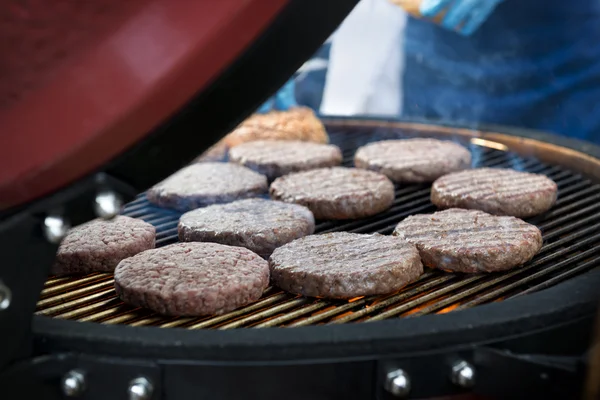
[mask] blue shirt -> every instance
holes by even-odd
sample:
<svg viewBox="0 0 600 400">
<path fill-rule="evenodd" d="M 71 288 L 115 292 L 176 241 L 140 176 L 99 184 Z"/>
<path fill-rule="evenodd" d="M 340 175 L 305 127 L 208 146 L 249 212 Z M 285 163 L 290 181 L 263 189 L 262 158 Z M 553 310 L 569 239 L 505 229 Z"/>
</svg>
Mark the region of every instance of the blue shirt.
<svg viewBox="0 0 600 400">
<path fill-rule="evenodd" d="M 406 59 L 403 87 L 405 116 L 439 119 L 467 124 L 480 122 L 484 123 L 508 125 L 544 130 L 600 143 L 600 0 L 507 0 L 499 5 L 487 21 L 471 37 L 464 37 L 426 21 L 410 18 L 407 25 L 404 47 Z"/>
</svg>

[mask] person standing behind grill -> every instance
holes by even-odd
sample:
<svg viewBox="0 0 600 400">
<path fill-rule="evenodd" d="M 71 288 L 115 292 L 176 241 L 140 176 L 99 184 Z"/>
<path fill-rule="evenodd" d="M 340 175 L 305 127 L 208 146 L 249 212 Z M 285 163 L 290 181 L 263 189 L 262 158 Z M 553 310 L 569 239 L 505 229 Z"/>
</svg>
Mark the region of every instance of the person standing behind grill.
<svg viewBox="0 0 600 400">
<path fill-rule="evenodd" d="M 600 143 L 600 1 L 596 0 L 472 0 L 422 0 L 417 8 L 421 17 L 408 19 L 403 39 L 404 67 L 401 85 L 403 104 L 400 116 L 461 123 L 475 127 L 478 123 L 507 125 L 548 131 Z M 399 3 L 406 0 L 390 0 Z"/>
</svg>

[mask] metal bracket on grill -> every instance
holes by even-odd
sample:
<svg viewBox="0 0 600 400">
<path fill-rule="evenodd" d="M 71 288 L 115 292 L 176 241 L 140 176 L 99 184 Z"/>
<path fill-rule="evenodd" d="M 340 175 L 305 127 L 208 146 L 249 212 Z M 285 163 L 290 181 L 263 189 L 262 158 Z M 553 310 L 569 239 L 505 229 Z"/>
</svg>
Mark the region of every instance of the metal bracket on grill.
<svg viewBox="0 0 600 400">
<path fill-rule="evenodd" d="M 85 400 L 128 399 L 149 400 L 161 398 L 161 370 L 157 364 L 144 360 L 137 360 L 89 355 L 63 354 L 55 354 L 47 356 L 39 357 L 16 364 L 0 376 L 0 386 L 2 390 L 2 399 L 8 400 L 19 399 L 43 399 L 47 400 L 75 398 Z"/>
<path fill-rule="evenodd" d="M 585 376 L 585 357 L 517 354 L 507 350 L 502 350 L 486 347 L 479 347 L 470 352 L 440 355 L 432 355 L 381 362 L 378 367 L 377 376 L 378 400 L 388 400 L 408 398 L 428 398 L 440 396 L 467 394 L 482 396 L 486 399 L 530 399 L 534 398 L 555 399 L 577 398 L 582 389 Z"/>
<path fill-rule="evenodd" d="M 5 400 L 28 398 L 63 399 L 72 397 L 92 400 L 125 398 L 147 400 L 166 398 L 187 399 L 207 398 L 216 399 L 280 399 L 284 393 L 287 399 L 369 399 L 386 400 L 475 394 L 487 399 L 529 399 L 533 398 L 556 399 L 576 398 L 582 387 L 584 366 L 583 358 L 515 354 L 508 351 L 489 348 L 477 348 L 470 351 L 409 356 L 398 359 L 372 360 L 335 360 L 313 363 L 276 362 L 270 363 L 218 363 L 195 360 L 150 360 L 101 356 L 94 354 L 59 353 L 21 361 L 0 375 L 0 386 Z"/>
<path fill-rule="evenodd" d="M 16 210 L 0 215 L 0 241 L 3 245 L 2 250 L 3 258 L 0 270 L 0 333 L 0 371 L 13 360 L 25 357 L 31 353 L 32 338 L 30 334 L 32 316 L 44 282 L 48 274 L 60 240 L 60 233 L 64 233 L 69 225 L 73 226 L 94 218 L 99 211 L 94 209 L 95 200 L 99 193 L 104 193 L 108 190 L 119 195 L 125 201 L 130 200 L 136 193 L 130 186 L 106 174 L 100 173 L 87 178 L 49 197 Z M 69 221 L 61 226 L 64 232 L 57 232 L 61 229 L 48 230 L 47 220 L 49 216 L 60 222 Z"/>
</svg>

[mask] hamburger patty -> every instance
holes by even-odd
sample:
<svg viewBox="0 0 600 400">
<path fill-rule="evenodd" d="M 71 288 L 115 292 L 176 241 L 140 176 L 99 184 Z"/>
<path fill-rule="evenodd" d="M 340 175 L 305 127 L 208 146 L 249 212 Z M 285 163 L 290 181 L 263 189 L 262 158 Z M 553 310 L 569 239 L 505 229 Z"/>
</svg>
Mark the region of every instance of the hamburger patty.
<svg viewBox="0 0 600 400">
<path fill-rule="evenodd" d="M 406 139 L 404 140 L 388 140 L 371 143 L 359 148 L 355 154 L 354 161 L 356 167 L 377 171 L 385 175 L 395 182 L 431 182 L 445 174 L 469 168 L 471 163 L 471 155 L 469 150 L 458 144 L 452 142 L 433 139 Z"/>
<path fill-rule="evenodd" d="M 118 216 L 110 220 L 97 219 L 72 228 L 60 245 L 51 272 L 56 275 L 73 274 L 86 274 L 94 272 L 112 272 L 120 261 L 125 258 L 130 257 L 142 251 L 155 248 L 155 227 L 141 220 L 124 216 Z"/>
<path fill-rule="evenodd" d="M 266 141 L 255 141 L 242 144 L 233 148 L 229 152 L 229 158 L 231 162 L 235 162 L 267 176 L 271 180 L 289 173 L 340 165 L 342 160 L 342 154 L 338 146 L 299 141 L 279 140 L 268 140 Z"/>
<path fill-rule="evenodd" d="M 419 251 L 424 265 L 449 271 L 472 273 L 501 271 L 510 269 L 529 261 L 542 247 L 542 235 L 538 228 L 515 217 L 495 216 L 476 210 L 450 209 L 428 215 L 416 215 L 408 217 L 396 226 L 393 235 L 415 244 Z"/>
<path fill-rule="evenodd" d="M 544 175 L 517 171 L 511 169 L 479 168 L 471 170 L 454 173 L 441 177 L 433 183 L 431 194 L 431 201 L 440 208 L 451 208 L 455 207 L 481 210 L 496 215 L 509 215 L 524 218 L 535 216 L 548 210 L 555 204 L 557 197 L 557 184 Z"/>
<path fill-rule="evenodd" d="M 163 315 L 184 316 L 196 316 L 221 314 L 258 300 L 269 283 L 269 269 L 268 262 L 249 250 L 239 247 L 234 247 L 213 243 L 177 243 L 156 249 L 146 251 L 119 263 L 115 271 L 115 288 L 118 295 L 124 302 L 136 306 L 145 307 Z"/>
<path fill-rule="evenodd" d="M 244 121 L 223 139 L 224 143 L 230 148 L 246 142 L 258 140 L 273 140 L 275 139 L 308 141 L 318 143 L 328 143 L 329 139 L 324 126 L 311 109 L 307 107 L 295 107 L 285 111 L 278 111 L 274 110 L 264 114 L 254 114 Z"/>
<path fill-rule="evenodd" d="M 315 228 L 315 221 L 312 213 L 304 206 L 263 199 L 245 199 L 222 205 L 215 205 L 191 211 L 182 215 L 178 224 L 179 240 L 187 241 L 214 242 L 234 246 L 245 247 L 266 258 L 278 247 L 293 240 L 313 233 Z"/>
<path fill-rule="evenodd" d="M 276 179 L 270 186 L 270 194 L 273 199 L 304 205 L 312 211 L 316 219 L 347 219 L 367 217 L 388 209 L 393 203 L 395 196 L 393 183 L 384 175 L 374 172 L 353 168 L 333 167 L 289 174 Z"/>
<path fill-rule="evenodd" d="M 378 234 L 358 234 L 343 232 L 313 235 L 291 242 L 275 250 L 269 261 L 273 283 L 284 290 L 293 293 L 312 297 L 345 298 L 394 292 L 418 278 L 423 272 L 423 267 L 416 247 L 409 243 L 390 236 L 385 236 Z"/>
<path fill-rule="evenodd" d="M 266 177 L 240 165 L 216 162 L 205 162 L 187 166 L 151 188 L 147 192 L 147 197 L 150 202 L 156 205 L 184 212 L 193 209 L 213 204 L 230 202 L 238 199 L 256 197 L 267 192 L 268 186 Z"/>
</svg>

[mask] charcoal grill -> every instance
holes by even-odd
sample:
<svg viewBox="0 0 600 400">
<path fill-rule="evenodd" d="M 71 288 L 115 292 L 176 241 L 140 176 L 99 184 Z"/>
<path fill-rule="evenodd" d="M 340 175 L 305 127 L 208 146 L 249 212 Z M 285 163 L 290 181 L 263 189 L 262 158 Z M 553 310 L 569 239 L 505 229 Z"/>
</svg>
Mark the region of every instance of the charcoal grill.
<svg viewBox="0 0 600 400">
<path fill-rule="evenodd" d="M 543 162 L 534 157 L 521 156 L 502 143 L 478 138 L 466 138 L 456 135 L 455 139 L 470 147 L 475 167 L 502 167 L 544 174 L 556 181 L 559 188 L 559 199 L 551 211 L 528 221 L 540 227 L 544 235 L 544 246 L 537 256 L 522 268 L 507 273 L 478 275 L 458 275 L 429 270 L 419 281 L 392 295 L 354 298 L 349 301 L 318 300 L 291 295 L 271 286 L 258 302 L 218 317 L 192 318 L 168 318 L 125 305 L 115 296 L 112 274 L 94 274 L 81 278 L 51 278 L 46 282 L 36 314 L 50 317 L 108 324 L 125 324 L 133 326 L 181 327 L 188 329 L 216 329 L 286 327 L 375 321 L 393 318 L 445 313 L 492 302 L 502 301 L 541 290 L 600 266 L 600 253 L 596 248 L 600 243 L 600 184 L 580 173 L 561 166 Z M 391 234 L 396 224 L 409 215 L 434 212 L 437 208 L 429 201 L 430 185 L 403 185 L 396 187 L 396 199 L 390 210 L 372 217 L 355 221 L 318 221 L 316 233 L 341 231 Z M 331 141 L 342 149 L 345 166 L 353 166 L 353 155 L 358 147 L 372 141 L 388 138 L 401 138 L 411 134 L 407 129 L 397 128 L 391 129 L 355 126 L 350 122 L 328 125 Z M 145 220 L 157 227 L 157 247 L 177 242 L 177 223 L 181 214 L 152 206 L 147 200 L 144 193 L 124 207 L 123 214 Z"/>
<path fill-rule="evenodd" d="M 38 302 L 34 320 L 36 352 L 63 355 L 60 363 L 52 356 L 39 369 L 59 368 L 51 373 L 58 387 L 61 377 L 80 366 L 96 379 L 95 386 L 115 378 L 124 387 L 138 375 L 160 384 L 163 391 L 177 398 L 195 398 L 197 393 L 214 398 L 276 398 L 284 391 L 292 398 L 395 399 L 385 388 L 387 373 L 402 370 L 411 381 L 411 399 L 473 391 L 497 398 L 544 395 L 548 398 L 573 398 L 581 386 L 600 281 L 600 202 L 600 162 L 571 143 L 571 149 L 549 143 L 563 140 L 550 135 L 519 131 L 520 136 L 422 124 L 368 120 L 331 119 L 325 122 L 332 141 L 343 149 L 344 165 L 351 165 L 356 147 L 375 140 L 420 136 L 444 138 L 460 142 L 471 149 L 474 166 L 505 167 L 545 174 L 558 182 L 559 200 L 549 213 L 528 220 L 542 229 L 545 243 L 539 254 L 522 268 L 503 273 L 475 275 L 452 274 L 429 269 L 419 280 L 394 294 L 333 301 L 291 295 L 271 286 L 259 301 L 225 315 L 199 318 L 166 317 L 123 304 L 115 295 L 111 274 L 95 274 L 74 278 L 48 278 Z M 317 232 L 345 231 L 391 233 L 395 225 L 408 215 L 436 211 L 429 199 L 430 185 L 397 186 L 393 208 L 373 217 L 352 221 L 318 221 Z M 179 213 L 151 206 L 142 193 L 124 207 L 123 214 L 143 219 L 157 226 L 157 246 L 176 242 Z M 463 363 L 477 370 L 476 388 L 450 380 L 452 368 Z M 123 371 L 124 377 L 118 379 L 106 371 L 109 367 Z M 581 149 L 599 151 L 592 145 Z M 230 386 L 240 380 L 243 386 Z"/>
<path fill-rule="evenodd" d="M 159 246 L 174 241 L 177 214 L 151 207 L 139 193 L 187 163 L 236 125 L 288 79 L 338 25 L 355 4 L 354 0 L 238 0 L 104 2 L 65 2 L 48 12 L 37 12 L 46 2 L 31 2 L 6 5 L 1 33 L 28 40 L 2 42 L 7 56 L 0 66 L 11 73 L 0 76 L 0 125 L 5 133 L 0 139 L 0 242 L 3 258 L 0 268 L 0 399 L 255 399 L 392 399 L 405 392 L 412 398 L 473 393 L 498 398 L 578 398 L 585 371 L 590 370 L 589 393 L 594 392 L 600 369 L 588 368 L 588 353 L 600 355 L 590 344 L 600 285 L 598 266 L 600 171 L 600 147 L 547 134 L 500 127 L 468 129 L 426 122 L 333 119 L 326 121 L 332 140 L 343 148 L 346 166 L 357 146 L 378 139 L 415 136 L 440 137 L 464 143 L 472 149 L 476 165 L 505 166 L 547 174 L 559 183 L 559 201 L 551 211 L 531 221 L 543 229 L 545 244 L 540 254 L 523 268 L 501 274 L 463 276 L 431 271 L 398 293 L 339 302 L 294 297 L 271 287 L 258 302 L 223 316 L 208 318 L 167 318 L 123 305 L 114 295 L 111 275 L 45 279 L 57 248 L 45 222 L 69 221 L 74 225 L 95 217 L 92 205 L 98 194 L 108 191 L 129 202 L 123 213 L 147 220 L 159 228 Z M 428 200 L 429 186 L 398 186 L 393 209 L 374 217 L 354 222 L 320 221 L 318 231 L 390 232 L 397 221 L 410 214 L 434 211 Z M 45 38 L 51 36 L 53 45 L 38 53 Z M 79 17 L 85 22 L 71 27 L 64 24 Z"/>
</svg>

